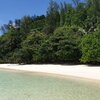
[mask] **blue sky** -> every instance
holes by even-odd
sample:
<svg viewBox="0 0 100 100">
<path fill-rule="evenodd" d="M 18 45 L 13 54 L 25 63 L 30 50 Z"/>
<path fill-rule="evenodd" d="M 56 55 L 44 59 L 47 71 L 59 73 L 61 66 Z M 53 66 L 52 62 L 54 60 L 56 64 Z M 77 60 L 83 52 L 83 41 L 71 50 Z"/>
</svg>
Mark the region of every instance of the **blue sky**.
<svg viewBox="0 0 100 100">
<path fill-rule="evenodd" d="M 18 19 L 24 16 L 25 15 L 31 15 L 29 16 L 36 14 L 34 15 L 38 15 L 45 14 L 48 6 L 49 4 L 49 0 L 0 0 L 0 26 L 3 24 L 8 23 L 9 19 L 10 20 Z M 64 1 L 69 2 L 71 2 L 71 0 L 55 0 L 58 2 Z"/>
</svg>

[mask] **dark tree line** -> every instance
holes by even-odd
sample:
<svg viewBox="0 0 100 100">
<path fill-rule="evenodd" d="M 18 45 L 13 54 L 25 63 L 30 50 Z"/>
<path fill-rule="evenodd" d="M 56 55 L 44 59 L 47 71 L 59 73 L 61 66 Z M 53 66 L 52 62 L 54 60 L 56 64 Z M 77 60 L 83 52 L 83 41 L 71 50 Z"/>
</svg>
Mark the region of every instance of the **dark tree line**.
<svg viewBox="0 0 100 100">
<path fill-rule="evenodd" d="M 47 14 L 46 15 L 36 16 L 37 15 L 31 16 L 24 16 L 24 17 L 20 19 L 16 19 L 15 21 L 9 21 L 9 23 L 4 25 L 0 28 L 3 33 L 3 34 L 0 38 L 0 63 L 70 63 L 78 63 L 76 62 L 85 63 L 100 63 L 100 0 L 85 0 L 84 2 L 80 2 L 80 0 L 73 0 L 73 4 L 69 4 L 65 2 L 61 2 L 59 5 L 55 0 L 50 0 L 49 6 L 47 10 Z"/>
</svg>

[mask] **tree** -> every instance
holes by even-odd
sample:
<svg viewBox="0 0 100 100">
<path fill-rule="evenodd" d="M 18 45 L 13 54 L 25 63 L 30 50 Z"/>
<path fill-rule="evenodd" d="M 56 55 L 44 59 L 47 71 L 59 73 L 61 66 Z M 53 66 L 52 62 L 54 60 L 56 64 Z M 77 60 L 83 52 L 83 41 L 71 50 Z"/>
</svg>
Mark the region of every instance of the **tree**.
<svg viewBox="0 0 100 100">
<path fill-rule="evenodd" d="M 88 32 L 86 33 L 90 33 L 96 31 L 98 26 L 100 22 L 100 12 L 99 14 L 100 10 L 100 5 L 99 7 L 100 3 L 100 0 L 87 0 L 86 5 L 87 18 L 85 19 L 84 24 L 85 27 L 83 28 Z"/>
<path fill-rule="evenodd" d="M 76 7 L 77 5 L 78 7 L 78 5 L 80 2 L 80 0 L 72 0 Z"/>
<path fill-rule="evenodd" d="M 36 62 L 38 63 L 39 60 L 40 58 L 40 55 L 39 55 L 39 48 L 41 47 L 41 45 L 44 42 L 45 36 L 43 33 L 37 31 L 37 32 L 31 32 L 30 35 L 27 36 L 27 38 L 22 42 L 22 50 L 29 52 L 28 56 L 30 54 L 30 56 L 32 56 L 30 61 L 34 63 L 36 63 Z M 26 60 L 26 63 L 27 63 L 27 60 Z M 27 57 L 27 56 L 26 56 Z M 28 59 L 28 58 L 27 58 Z"/>
<path fill-rule="evenodd" d="M 14 30 L 12 29 L 10 30 L 6 33 L 3 35 L 2 36 L 0 42 L 0 52 L 2 55 L 2 59 L 6 60 L 4 61 L 6 62 L 7 61 L 8 63 L 9 58 L 16 49 L 20 48 L 20 44 L 22 40 L 22 35 L 18 30 Z"/>
<path fill-rule="evenodd" d="M 65 2 L 61 2 L 61 4 L 58 3 L 54 0 L 50 0 L 49 7 L 48 6 L 46 17 L 45 15 L 35 16 L 37 15 L 31 16 L 25 16 L 20 19 L 16 19 L 15 21 L 10 21 L 6 24 L 0 27 L 0 30 L 4 33 L 0 38 L 0 62 L 17 63 L 36 63 L 45 62 L 43 63 L 51 62 L 55 63 L 56 62 L 60 62 L 58 63 L 65 62 L 73 62 L 71 63 L 78 61 L 81 57 L 81 62 L 100 62 L 100 47 L 99 42 L 100 34 L 100 0 L 86 0 L 82 3 L 81 0 L 73 0 L 74 4 L 69 4 Z M 80 47 L 79 49 L 79 45 L 80 43 Z M 81 51 L 80 53 L 80 49 L 81 47 Z"/>
<path fill-rule="evenodd" d="M 79 3 L 76 8 L 74 12 L 74 16 L 72 18 L 72 24 L 75 25 L 79 26 L 80 27 L 84 28 L 84 22 L 87 18 L 87 14 L 86 10 L 85 3 Z"/>
<path fill-rule="evenodd" d="M 24 16 L 21 20 L 21 25 L 20 23 L 21 31 L 22 32 L 25 34 L 28 34 L 32 28 L 32 21 L 33 21 L 31 17 L 29 16 Z"/>
<path fill-rule="evenodd" d="M 33 16 L 32 29 L 35 30 L 42 31 L 44 29 L 45 25 L 45 16 L 43 15 L 39 16 L 35 16 L 35 19 Z"/>
<path fill-rule="evenodd" d="M 99 14 L 100 10 L 100 0 L 87 0 L 87 5 L 91 10 L 91 8 L 94 9 L 94 14 L 97 14 L 95 15 Z"/>
<path fill-rule="evenodd" d="M 79 38 L 77 34 L 74 33 L 78 33 L 73 31 L 75 30 L 73 30 L 69 27 L 61 27 L 59 28 L 58 28 L 50 38 L 43 43 L 40 49 L 40 53 L 42 58 L 42 62 L 51 62 L 55 63 L 68 62 L 77 62 L 79 60 L 80 56 L 80 52 L 78 48 L 78 46 L 80 35 Z"/>
<path fill-rule="evenodd" d="M 71 4 L 66 4 L 66 10 L 67 8 L 65 20 L 65 25 L 70 26 L 72 25 L 73 20 L 72 19 L 74 15 L 75 11 Z"/>
<path fill-rule="evenodd" d="M 81 47 L 82 55 L 81 62 L 86 63 L 96 63 L 96 62 L 100 63 L 100 31 L 97 31 L 91 34 L 85 35 L 83 39 L 82 38 Z"/>
<path fill-rule="evenodd" d="M 58 26 L 59 26 L 60 22 L 59 8 L 59 5 L 55 2 L 57 1 L 50 0 L 49 6 L 47 11 L 46 22 L 47 26 L 53 26 L 54 28 Z"/>
<path fill-rule="evenodd" d="M 63 26 L 65 22 L 65 10 L 63 4 L 61 2 L 60 9 L 60 26 Z"/>
</svg>

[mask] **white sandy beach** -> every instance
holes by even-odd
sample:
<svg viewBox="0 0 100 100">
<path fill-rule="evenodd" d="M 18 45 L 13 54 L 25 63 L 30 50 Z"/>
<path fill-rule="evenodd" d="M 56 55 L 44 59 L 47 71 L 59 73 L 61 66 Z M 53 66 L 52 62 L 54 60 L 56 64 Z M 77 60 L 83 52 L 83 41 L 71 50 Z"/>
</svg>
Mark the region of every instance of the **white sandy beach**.
<svg viewBox="0 0 100 100">
<path fill-rule="evenodd" d="M 100 80 L 100 69 L 99 65 L 98 67 L 95 66 L 89 67 L 85 65 L 47 65 L 49 64 L 45 65 L 47 64 L 41 65 L 25 65 L 11 64 L 0 64 L 0 68 L 3 69 L 1 68 L 6 69 L 19 70 L 23 71 L 38 72 L 48 73 L 53 74 L 57 74 L 67 76 L 65 75 L 79 77 L 85 78 L 92 79 Z"/>
</svg>

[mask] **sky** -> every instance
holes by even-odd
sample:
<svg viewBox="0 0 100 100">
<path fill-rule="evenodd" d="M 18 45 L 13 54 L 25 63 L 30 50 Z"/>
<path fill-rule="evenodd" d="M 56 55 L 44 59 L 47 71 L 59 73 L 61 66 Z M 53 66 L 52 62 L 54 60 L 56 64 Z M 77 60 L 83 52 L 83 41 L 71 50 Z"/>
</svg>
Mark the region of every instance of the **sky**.
<svg viewBox="0 0 100 100">
<path fill-rule="evenodd" d="M 9 20 L 19 19 L 23 17 L 25 15 L 31 15 L 29 16 L 35 15 L 39 15 L 46 14 L 46 11 L 49 4 L 49 0 L 0 0 L 0 27 L 3 23 L 4 24 L 8 23 Z M 54 1 L 60 2 L 64 1 L 69 2 L 71 2 L 71 0 L 56 0 Z"/>
</svg>

